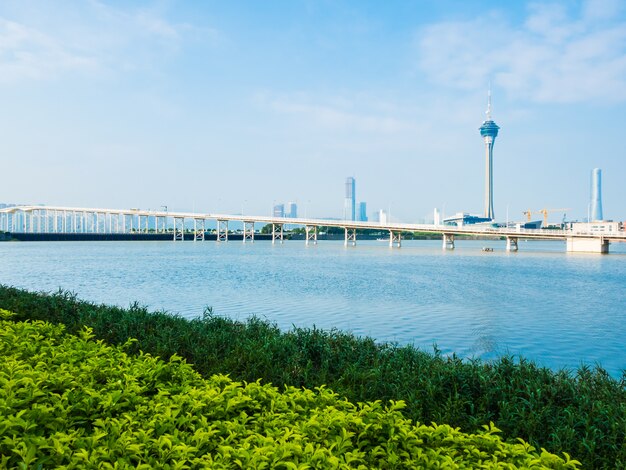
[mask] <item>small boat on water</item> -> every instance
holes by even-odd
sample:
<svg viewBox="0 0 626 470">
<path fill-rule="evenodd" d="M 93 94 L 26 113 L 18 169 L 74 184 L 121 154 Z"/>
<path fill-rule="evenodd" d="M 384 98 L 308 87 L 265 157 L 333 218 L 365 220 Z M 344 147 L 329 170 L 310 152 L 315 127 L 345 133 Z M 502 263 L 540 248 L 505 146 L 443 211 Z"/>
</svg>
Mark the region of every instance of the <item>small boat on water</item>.
<svg viewBox="0 0 626 470">
<path fill-rule="evenodd" d="M 492 252 L 494 251 L 493 248 L 489 247 L 483 247 L 482 250 L 484 252 Z"/>
</svg>

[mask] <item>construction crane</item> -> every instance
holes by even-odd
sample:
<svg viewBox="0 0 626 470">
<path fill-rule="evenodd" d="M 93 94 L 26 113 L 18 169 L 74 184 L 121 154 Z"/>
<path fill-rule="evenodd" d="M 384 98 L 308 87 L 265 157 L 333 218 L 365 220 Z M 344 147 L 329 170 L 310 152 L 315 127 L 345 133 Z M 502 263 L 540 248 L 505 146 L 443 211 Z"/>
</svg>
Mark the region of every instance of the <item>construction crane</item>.
<svg viewBox="0 0 626 470">
<path fill-rule="evenodd" d="M 523 214 L 527 216 L 527 221 L 530 222 L 531 222 L 532 211 L 530 209 L 528 210 L 523 212 Z"/>
<path fill-rule="evenodd" d="M 542 214 L 543 214 L 543 227 L 547 226 L 548 213 L 553 212 L 564 212 L 572 209 L 570 208 L 550 209 L 545 209 L 545 208 L 538 211 L 536 211 Z"/>
<path fill-rule="evenodd" d="M 533 212 L 543 214 L 543 226 L 545 227 L 547 224 L 548 214 L 551 212 L 558 212 L 572 210 L 569 208 L 551 209 L 547 209 L 546 208 L 536 211 Z M 529 222 L 531 222 L 531 219 L 533 211 L 529 210 L 523 212 L 523 214 L 527 216 L 528 223 Z"/>
</svg>

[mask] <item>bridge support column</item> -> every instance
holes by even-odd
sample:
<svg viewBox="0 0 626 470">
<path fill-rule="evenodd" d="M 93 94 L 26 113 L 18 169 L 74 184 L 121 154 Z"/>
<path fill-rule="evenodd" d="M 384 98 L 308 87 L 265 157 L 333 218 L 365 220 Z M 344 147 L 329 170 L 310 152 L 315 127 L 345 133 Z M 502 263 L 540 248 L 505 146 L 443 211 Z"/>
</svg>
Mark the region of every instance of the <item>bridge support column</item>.
<svg viewBox="0 0 626 470">
<path fill-rule="evenodd" d="M 228 240 L 228 220 L 217 220 L 217 226 L 216 241 L 219 242 L 227 242 Z"/>
<path fill-rule="evenodd" d="M 205 239 L 205 219 L 194 219 L 194 241 L 204 241 Z"/>
<path fill-rule="evenodd" d="M 391 230 L 389 232 L 390 237 L 389 240 L 389 246 L 393 248 L 395 246 L 399 248 L 401 248 L 401 240 L 402 240 L 400 231 L 396 232 L 395 232 Z"/>
<path fill-rule="evenodd" d="M 609 241 L 601 237 L 588 238 L 576 237 L 571 237 L 566 240 L 567 246 L 567 252 L 597 253 L 604 254 L 609 253 Z"/>
<path fill-rule="evenodd" d="M 455 247 L 454 234 L 449 234 L 443 233 L 443 250 L 448 249 L 453 250 Z"/>
<path fill-rule="evenodd" d="M 173 240 L 176 241 L 184 241 L 184 218 L 180 217 L 174 217 L 174 225 Z"/>
<path fill-rule="evenodd" d="M 272 226 L 272 244 L 274 244 L 277 240 L 282 244 L 284 241 L 284 237 L 283 224 L 277 224 L 273 223 Z"/>
<path fill-rule="evenodd" d="M 312 226 L 306 225 L 305 228 L 305 243 L 307 246 L 310 242 L 315 245 L 317 244 L 317 240 L 318 228 L 317 226 Z"/>
<path fill-rule="evenodd" d="M 252 221 L 244 221 L 243 224 L 243 243 L 249 242 L 254 243 L 254 222 Z"/>
<path fill-rule="evenodd" d="M 514 237 L 506 237 L 506 251 L 509 252 L 514 251 L 512 252 L 517 252 L 518 250 L 518 238 Z"/>
<path fill-rule="evenodd" d="M 348 246 L 350 243 L 352 246 L 356 246 L 356 228 L 346 228 L 348 227 L 344 228 L 345 232 L 344 246 Z"/>
</svg>

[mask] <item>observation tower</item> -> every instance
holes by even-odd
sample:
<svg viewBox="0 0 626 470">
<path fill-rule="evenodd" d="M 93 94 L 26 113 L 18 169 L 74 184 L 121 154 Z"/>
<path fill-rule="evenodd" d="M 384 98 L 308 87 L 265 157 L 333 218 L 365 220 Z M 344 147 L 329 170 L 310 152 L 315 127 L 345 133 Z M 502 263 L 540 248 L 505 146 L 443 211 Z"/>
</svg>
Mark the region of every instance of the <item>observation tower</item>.
<svg viewBox="0 0 626 470">
<path fill-rule="evenodd" d="M 484 213 L 484 217 L 490 219 L 494 220 L 493 197 L 493 146 L 499 130 L 500 129 L 492 119 L 491 114 L 491 91 L 489 88 L 488 97 L 488 105 L 486 113 L 486 119 L 479 129 L 485 143 L 486 158 L 485 177 L 485 190 Z"/>
<path fill-rule="evenodd" d="M 597 221 L 602 221 L 603 219 L 602 205 L 601 192 L 601 169 L 596 168 L 592 170 L 591 181 L 591 199 L 590 203 L 591 209 L 591 216 L 588 222 Z"/>
</svg>

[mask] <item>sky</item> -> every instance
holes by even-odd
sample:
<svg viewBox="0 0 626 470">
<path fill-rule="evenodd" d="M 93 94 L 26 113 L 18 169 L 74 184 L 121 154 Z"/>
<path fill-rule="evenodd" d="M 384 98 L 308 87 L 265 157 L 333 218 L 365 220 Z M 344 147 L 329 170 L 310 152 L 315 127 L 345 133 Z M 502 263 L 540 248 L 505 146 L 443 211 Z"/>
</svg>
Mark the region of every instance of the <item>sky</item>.
<svg viewBox="0 0 626 470">
<path fill-rule="evenodd" d="M 2 0 L 0 10 L 0 202 L 90 207 L 160 209 L 269 215 L 273 203 L 297 201 L 300 217 L 342 217 L 345 178 L 355 176 L 357 201 L 367 201 L 369 215 L 380 209 L 390 210 L 393 221 L 428 222 L 436 206 L 447 215 L 462 211 L 480 214 L 484 208 L 485 148 L 478 129 L 485 118 L 488 90 L 491 85 L 494 120 L 501 128 L 494 147 L 494 202 L 496 219 L 522 220 L 525 210 L 556 209 L 549 221 L 587 218 L 591 169 L 601 167 L 604 217 L 626 221 L 626 2 L 616 0 L 513 2 L 432 0 L 354 1 L 331 0 L 213 1 L 59 1 Z"/>
</svg>

